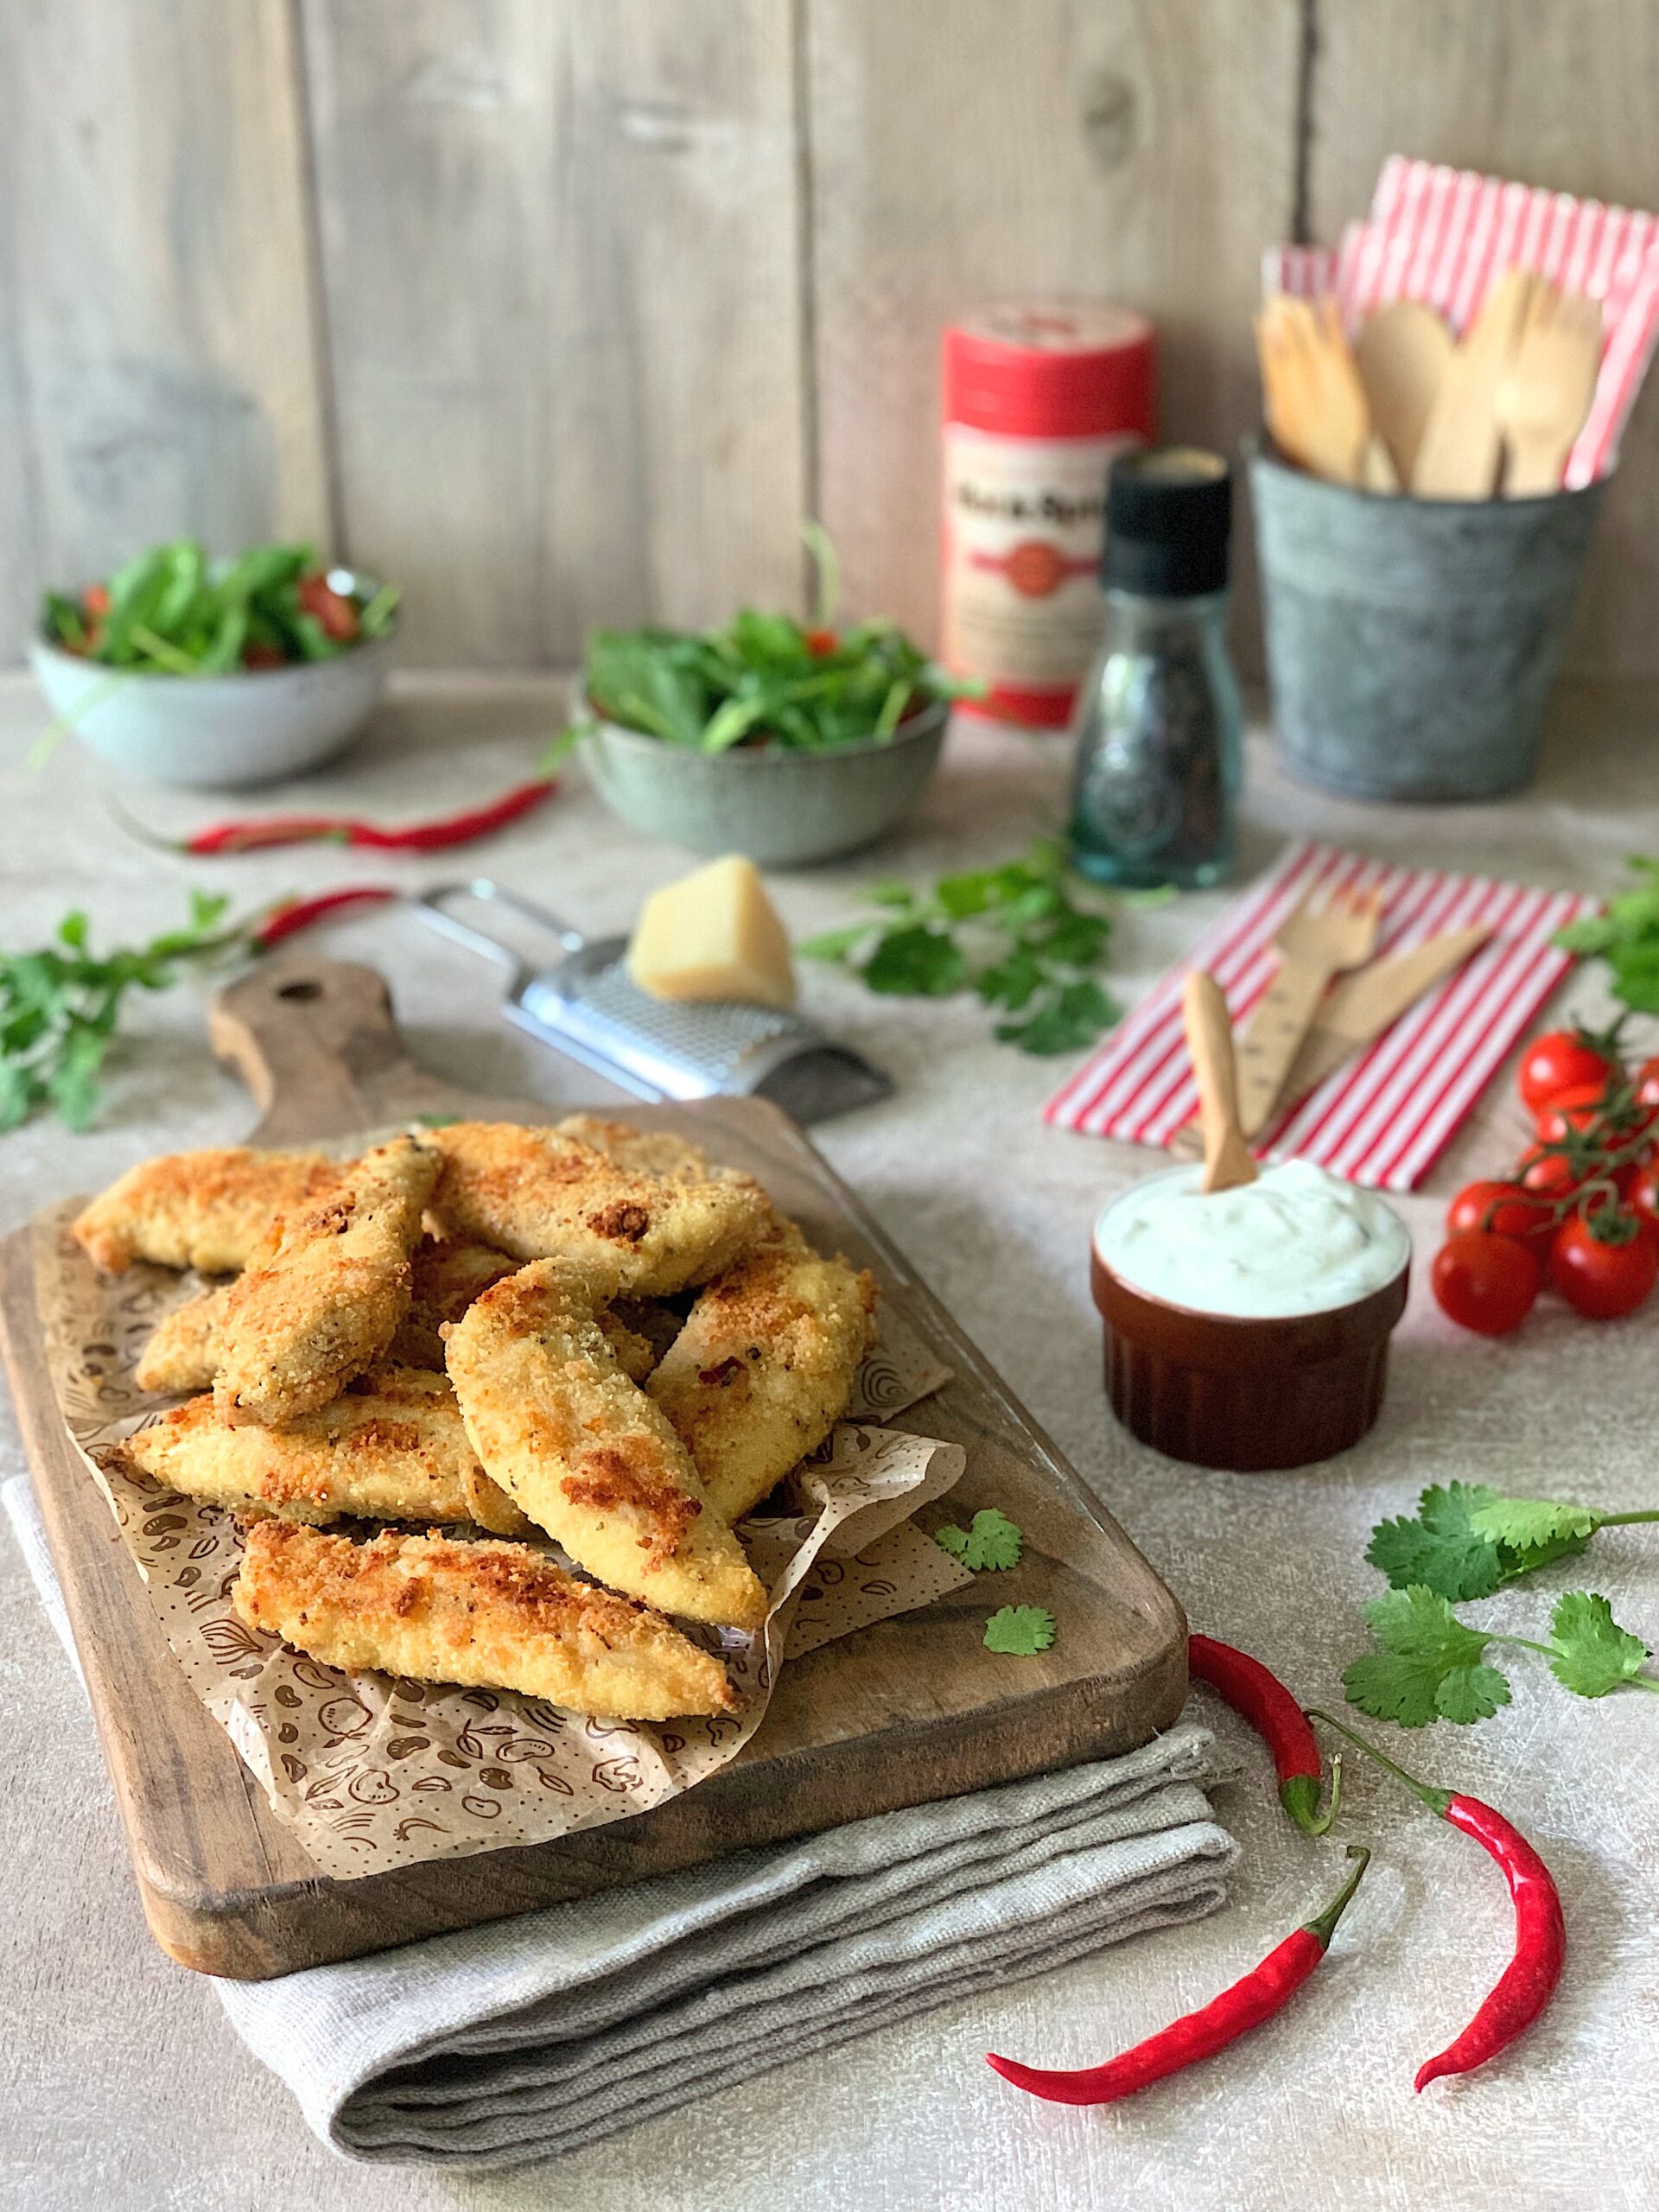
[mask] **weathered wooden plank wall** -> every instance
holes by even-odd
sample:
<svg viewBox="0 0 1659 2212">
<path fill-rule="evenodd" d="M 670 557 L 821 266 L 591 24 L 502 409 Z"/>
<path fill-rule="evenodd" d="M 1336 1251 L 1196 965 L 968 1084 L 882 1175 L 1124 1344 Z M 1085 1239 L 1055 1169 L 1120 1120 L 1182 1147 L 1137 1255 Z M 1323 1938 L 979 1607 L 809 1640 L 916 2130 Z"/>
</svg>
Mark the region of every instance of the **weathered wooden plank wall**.
<svg viewBox="0 0 1659 2212">
<path fill-rule="evenodd" d="M 0 656 L 25 633 L 40 584 L 95 574 L 143 541 L 189 529 L 223 546 L 276 531 L 311 534 L 408 583 L 410 654 L 429 663 L 568 662 L 594 620 L 712 619 L 738 599 L 798 594 L 802 514 L 822 512 L 842 549 L 849 602 L 933 630 L 937 334 L 951 312 L 991 293 L 1041 289 L 1123 297 L 1158 318 L 1166 432 L 1229 444 L 1256 413 L 1247 327 L 1262 245 L 1294 231 L 1327 237 L 1364 206 L 1382 156 L 1402 149 L 1651 206 L 1659 199 L 1659 149 L 1644 123 L 1659 70 L 1659 0 L 1539 0 L 1503 10 L 1470 0 L 86 0 L 67 10 L 0 0 Z M 1659 403 L 1649 397 L 1634 427 L 1580 633 L 1579 658 L 1618 672 L 1659 674 Z"/>
</svg>

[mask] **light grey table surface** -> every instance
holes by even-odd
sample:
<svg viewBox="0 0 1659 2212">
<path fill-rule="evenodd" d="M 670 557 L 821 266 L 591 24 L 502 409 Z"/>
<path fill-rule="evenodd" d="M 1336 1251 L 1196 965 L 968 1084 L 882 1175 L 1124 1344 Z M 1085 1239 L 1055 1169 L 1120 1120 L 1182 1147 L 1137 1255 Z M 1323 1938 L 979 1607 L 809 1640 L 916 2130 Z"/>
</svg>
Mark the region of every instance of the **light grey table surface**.
<svg viewBox="0 0 1659 2212">
<path fill-rule="evenodd" d="M 1246 1851 L 1230 1908 L 1214 1917 L 784 2070 L 549 2169 L 488 2179 L 345 2166 L 309 2136 L 285 2092 L 236 2043 L 207 1985 L 166 1961 L 146 1936 L 90 1719 L 10 1541 L 0 1538 L 0 1732 L 10 1776 L 0 1805 L 8 1904 L 0 1927 L 0 2201 L 34 2211 L 377 2211 L 581 2206 L 583 2211 L 1071 2212 L 1127 2202 L 1236 2212 L 1311 2202 L 1367 2212 L 1659 2202 L 1656 1714 L 1645 1697 L 1576 1701 L 1522 1658 L 1512 1707 L 1490 1724 L 1408 1739 L 1421 1770 L 1493 1798 L 1523 1819 L 1560 1878 L 1573 1948 L 1564 1986 L 1544 2025 L 1488 2075 L 1414 2099 L 1412 2073 L 1468 2016 L 1508 1954 L 1510 1919 L 1501 1882 L 1476 1849 L 1363 1770 L 1351 1774 L 1345 1833 L 1370 1840 L 1376 1861 L 1332 1961 L 1291 2016 L 1205 2069 L 1110 2113 L 1034 2106 L 989 2075 L 987 2048 L 1062 2065 L 1100 2057 L 1214 1994 L 1330 1892 L 1340 1853 L 1299 1840 L 1278 1815 L 1263 1758 L 1230 1716 L 1217 1723 L 1242 1772 L 1217 1802 Z M 1103 1409 L 1085 1256 L 1093 1212 L 1147 1156 L 1045 1128 L 1039 1108 L 1065 1068 L 996 1046 L 975 1005 L 876 1000 L 847 980 L 811 974 L 810 1003 L 899 1077 L 893 1103 L 823 1130 L 820 1141 L 1209 1631 L 1246 1645 L 1325 1700 L 1363 1638 L 1355 1607 L 1381 1586 L 1361 1557 L 1370 1522 L 1450 1475 L 1623 1506 L 1659 1496 L 1650 1435 L 1659 1314 L 1602 1331 L 1541 1309 L 1519 1338 L 1489 1344 L 1452 1332 L 1417 1285 L 1379 1431 L 1348 1459 L 1301 1476 L 1224 1477 L 1174 1467 L 1129 1443 Z M 626 927 L 644 893 L 688 863 L 620 831 L 574 774 L 541 817 L 451 865 L 315 849 L 208 864 L 156 855 L 113 826 L 99 803 L 108 777 L 72 742 L 36 775 L 20 765 L 43 713 L 24 680 L 0 678 L 0 943 L 28 946 L 82 903 L 101 937 L 130 940 L 176 918 L 188 883 L 225 887 L 242 902 L 367 877 L 414 887 L 482 867 L 596 931 Z M 1543 782 L 1522 801 L 1469 811 L 1360 808 L 1287 786 L 1255 740 L 1240 870 L 1259 868 L 1291 832 L 1327 835 L 1412 861 L 1479 866 L 1554 886 L 1611 888 L 1627 851 L 1659 849 L 1659 759 L 1649 696 L 1583 691 L 1564 700 Z M 0 1140 L 0 1227 L 158 1150 L 235 1141 L 251 1122 L 249 1101 L 206 1052 L 200 991 L 188 986 L 131 1007 L 102 1122 L 81 1138 L 42 1122 Z M 340 772 L 268 799 L 421 813 L 476 800 L 523 775 L 559 712 L 550 682 L 411 678 Z M 883 853 L 776 886 L 796 931 L 842 918 L 861 882 L 1002 858 L 1055 817 L 1065 766 L 1057 744 L 967 727 L 916 821 Z M 591 1078 L 507 1033 L 486 969 L 392 911 L 321 931 L 318 948 L 383 969 L 416 1055 L 454 1077 L 571 1104 L 601 1095 Z M 1520 1113 L 1502 1088 L 1408 1212 L 1425 1263 L 1446 1191 L 1519 1144 Z M 1143 989 L 1222 903 L 1219 893 L 1123 918 L 1116 970 L 1126 997 Z M 1659 1548 L 1643 1529 L 1599 1537 L 1587 1579 L 1659 1642 Z M 178 830 L 232 810 L 216 801 L 124 789 L 150 823 Z M 1518 1629 L 1542 1619 L 1559 1575 L 1493 1602 Z"/>
</svg>

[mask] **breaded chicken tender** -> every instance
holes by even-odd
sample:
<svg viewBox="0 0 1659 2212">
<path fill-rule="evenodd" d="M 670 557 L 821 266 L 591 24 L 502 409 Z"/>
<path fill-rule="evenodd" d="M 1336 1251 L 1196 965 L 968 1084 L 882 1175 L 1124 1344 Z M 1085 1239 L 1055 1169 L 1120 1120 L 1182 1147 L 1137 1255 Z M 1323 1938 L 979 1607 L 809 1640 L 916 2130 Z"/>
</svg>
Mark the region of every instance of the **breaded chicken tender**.
<svg viewBox="0 0 1659 2212">
<path fill-rule="evenodd" d="M 471 1442 L 488 1474 L 586 1570 L 607 1584 L 685 1618 L 752 1629 L 766 1613 L 766 1595 L 728 1527 L 708 1506 L 696 1470 L 664 1416 L 622 1373 L 594 1319 L 592 1289 L 580 1272 L 556 1260 L 537 1261 L 486 1292 L 447 1333 L 447 1363 Z"/>
<path fill-rule="evenodd" d="M 276 1426 L 328 1403 L 351 1378 L 383 1355 L 410 1303 L 410 1255 L 440 1164 L 436 1154 L 419 1140 L 404 1135 L 365 1154 L 331 1197 L 278 1220 L 269 1249 L 226 1292 L 219 1320 L 219 1363 L 214 1382 L 215 1402 L 226 1420 Z"/>
<path fill-rule="evenodd" d="M 429 1140 L 443 1156 L 443 1169 L 431 1202 L 432 1215 L 446 1237 L 480 1239 L 525 1262 L 552 1256 L 582 1269 L 605 1302 L 622 1293 L 665 1295 L 710 1279 L 764 1232 L 771 1211 L 760 1187 L 746 1176 L 716 1176 L 692 1183 L 626 1168 L 593 1146 L 550 1128 L 474 1122 L 436 1128 Z"/>
<path fill-rule="evenodd" d="M 416 1368 L 389 1366 L 371 1370 L 336 1400 L 281 1430 L 225 1424 L 207 1395 L 195 1398 L 129 1437 L 121 1450 L 127 1463 L 173 1490 L 239 1512 L 268 1513 L 321 1526 L 344 1517 L 475 1523 L 499 1535 L 527 1535 L 531 1525 L 481 1468 L 467 1440 L 452 1389 L 444 1376 Z"/>
<path fill-rule="evenodd" d="M 267 1520 L 251 1525 L 235 1593 L 236 1608 L 249 1626 L 274 1632 L 324 1663 L 349 1669 L 374 1669 L 398 1676 L 517 1690 L 562 1707 L 610 1718 L 658 1719 L 730 1712 L 737 1700 L 721 1666 L 650 1609 L 583 1583 L 522 1546 L 385 1532 L 364 1545 L 289 1522 Z"/>
<path fill-rule="evenodd" d="M 442 1325 L 459 1318 L 482 1291 L 517 1269 L 518 1262 L 486 1247 L 473 1243 L 451 1244 L 426 1238 L 410 1255 L 412 1303 L 385 1351 L 388 1363 L 443 1372 Z M 209 1389 L 219 1368 L 228 1284 L 206 1291 L 174 1310 L 154 1332 L 135 1370 L 135 1380 L 142 1391 L 173 1395 Z M 619 1363 L 632 1381 L 644 1382 L 682 1325 L 672 1308 L 644 1300 L 630 1302 L 650 1325 L 649 1332 L 636 1331 L 620 1314 L 607 1309 L 596 1317 Z"/>
<path fill-rule="evenodd" d="M 740 1518 L 829 1434 L 848 1404 L 858 1368 L 873 1340 L 876 1286 L 868 1272 L 856 1272 L 842 1259 L 819 1258 L 792 1224 L 780 1220 L 771 1237 L 701 1291 L 680 1335 L 648 1381 L 647 1395 L 660 1408 L 690 1453 L 712 1506 L 729 1522 Z"/>
<path fill-rule="evenodd" d="M 172 1311 L 153 1332 L 133 1372 L 139 1389 L 161 1395 L 210 1389 L 219 1363 L 219 1348 L 226 1298 L 231 1285 L 226 1284 L 203 1292 Z"/>
<path fill-rule="evenodd" d="M 515 1270 L 520 1263 L 493 1248 L 471 1240 L 448 1240 L 423 1237 L 410 1255 L 411 1303 L 392 1340 L 387 1356 L 399 1363 L 442 1370 L 444 1364 L 442 1330 L 444 1325 L 457 1319 L 482 1292 Z"/>
<path fill-rule="evenodd" d="M 335 1191 L 348 1169 L 319 1154 L 289 1154 L 234 1148 L 166 1155 L 139 1164 L 86 1206 L 72 1225 L 72 1232 L 95 1265 L 106 1273 L 121 1273 L 137 1260 L 214 1274 L 239 1271 L 263 1245 L 274 1215 L 301 1211 Z"/>
<path fill-rule="evenodd" d="M 703 1147 L 670 1131 L 642 1131 L 632 1124 L 583 1112 L 565 1116 L 555 1126 L 557 1133 L 586 1143 L 627 1170 L 690 1182 L 734 1179 L 735 1171 L 715 1168 Z"/>
</svg>

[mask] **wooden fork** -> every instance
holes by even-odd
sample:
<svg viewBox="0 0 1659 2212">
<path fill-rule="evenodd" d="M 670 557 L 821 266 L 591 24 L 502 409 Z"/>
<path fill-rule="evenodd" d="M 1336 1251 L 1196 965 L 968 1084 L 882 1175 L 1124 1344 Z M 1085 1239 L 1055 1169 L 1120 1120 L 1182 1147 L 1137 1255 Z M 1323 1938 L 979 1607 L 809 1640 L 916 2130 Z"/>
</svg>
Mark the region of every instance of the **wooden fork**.
<svg viewBox="0 0 1659 2212">
<path fill-rule="evenodd" d="M 1273 943 L 1280 956 L 1280 968 L 1254 1013 L 1238 1046 L 1239 1122 L 1247 1138 L 1254 1138 L 1267 1122 L 1332 976 L 1368 963 L 1375 951 L 1382 902 L 1376 893 L 1338 893 L 1322 909 L 1312 910 L 1304 898 L 1281 925 Z"/>
<path fill-rule="evenodd" d="M 1598 302 L 1541 284 L 1532 294 L 1507 371 L 1497 387 L 1497 415 L 1504 442 L 1503 493 L 1510 498 L 1537 496 L 1560 489 L 1567 457 L 1592 404 L 1601 355 L 1602 314 Z"/>
</svg>

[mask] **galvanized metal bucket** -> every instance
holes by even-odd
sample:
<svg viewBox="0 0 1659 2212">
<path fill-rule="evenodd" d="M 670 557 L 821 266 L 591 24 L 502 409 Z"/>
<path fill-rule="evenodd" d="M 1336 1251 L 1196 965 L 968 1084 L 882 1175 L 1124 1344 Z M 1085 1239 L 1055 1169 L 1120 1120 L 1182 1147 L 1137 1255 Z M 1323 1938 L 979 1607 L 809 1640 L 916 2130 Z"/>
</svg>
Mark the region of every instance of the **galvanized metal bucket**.
<svg viewBox="0 0 1659 2212">
<path fill-rule="evenodd" d="M 1525 786 L 1535 776 L 1545 712 L 1605 484 L 1537 499 L 1473 502 L 1430 501 L 1370 493 L 1316 479 L 1260 450 L 1249 458 L 1273 712 L 1286 768 L 1300 780 L 1354 797 L 1395 801 L 1487 801 Z"/>
</svg>

